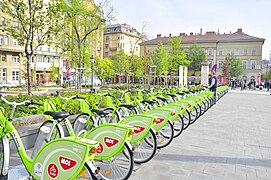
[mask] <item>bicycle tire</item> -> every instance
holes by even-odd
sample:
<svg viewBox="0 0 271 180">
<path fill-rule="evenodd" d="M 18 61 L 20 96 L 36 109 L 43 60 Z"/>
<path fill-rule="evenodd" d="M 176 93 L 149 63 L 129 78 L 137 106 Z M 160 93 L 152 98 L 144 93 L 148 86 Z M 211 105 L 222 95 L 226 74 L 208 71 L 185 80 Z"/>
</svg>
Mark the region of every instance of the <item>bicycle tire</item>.
<svg viewBox="0 0 271 180">
<path fill-rule="evenodd" d="M 109 161 L 107 160 L 95 160 L 94 162 L 96 166 L 97 166 L 99 170 L 99 174 L 96 176 L 99 180 L 101 178 L 105 180 L 124 180 L 128 179 L 131 175 L 134 165 L 133 155 L 132 151 L 127 144 L 125 142 L 123 151 L 118 154 L 110 159 Z"/>
<path fill-rule="evenodd" d="M 4 155 L 5 157 L 4 145 L 3 140 L 1 137 L 0 148 L 0 180 L 7 180 L 8 178 L 8 172 L 5 176 L 3 173 L 4 159 L 5 159 Z"/>
<path fill-rule="evenodd" d="M 168 123 L 161 129 L 157 132 L 156 131 L 157 147 L 158 149 L 163 148 L 167 146 L 172 142 L 174 134 L 173 125 L 169 120 Z"/>
<path fill-rule="evenodd" d="M 153 158 L 155 154 L 157 149 L 157 146 L 156 137 L 154 132 L 151 128 L 149 132 L 149 133 L 143 140 L 136 144 L 132 144 L 133 148 L 133 152 L 134 162 L 139 164 L 141 163 L 145 163 L 149 161 Z"/>
<path fill-rule="evenodd" d="M 179 113 L 178 117 L 179 118 L 172 123 L 173 124 L 173 128 L 174 132 L 173 138 L 175 138 L 181 135 L 182 132 L 184 128 L 184 122 L 182 117 Z"/>
<path fill-rule="evenodd" d="M 198 111 L 196 107 L 194 107 L 192 111 L 190 113 L 191 119 L 190 124 L 192 124 L 197 120 L 198 116 Z"/>
<path fill-rule="evenodd" d="M 191 123 L 191 117 L 190 113 L 186 108 L 186 113 L 182 115 L 183 120 L 184 124 L 184 126 L 183 130 L 187 129 Z"/>
<path fill-rule="evenodd" d="M 96 179 L 94 180 L 98 179 L 96 177 L 87 163 L 87 161 L 84 165 L 84 167 L 80 172 L 78 176 L 75 180 L 79 180 L 83 179 L 81 180 L 85 179 L 83 180 L 88 179 L 92 180 Z"/>
<path fill-rule="evenodd" d="M 54 129 L 51 137 L 49 139 L 49 136 L 47 140 L 50 141 L 55 139 L 60 138 L 61 135 L 60 130 L 58 126 L 55 126 L 55 129 Z M 51 130 L 53 126 L 53 121 L 48 120 L 44 122 L 43 122 L 40 127 L 41 128 L 42 126 L 46 126 L 50 128 Z"/>
<path fill-rule="evenodd" d="M 83 129 L 87 131 L 91 130 L 94 126 L 94 123 L 92 119 L 88 117 L 91 116 L 87 113 L 83 113 L 81 114 L 80 114 L 76 117 L 72 126 L 75 132 L 76 135 L 80 130 L 82 130 Z M 78 129 L 77 130 L 78 126 L 79 123 L 78 123 L 81 118 L 86 120 L 86 124 L 82 127 L 81 127 Z"/>
</svg>

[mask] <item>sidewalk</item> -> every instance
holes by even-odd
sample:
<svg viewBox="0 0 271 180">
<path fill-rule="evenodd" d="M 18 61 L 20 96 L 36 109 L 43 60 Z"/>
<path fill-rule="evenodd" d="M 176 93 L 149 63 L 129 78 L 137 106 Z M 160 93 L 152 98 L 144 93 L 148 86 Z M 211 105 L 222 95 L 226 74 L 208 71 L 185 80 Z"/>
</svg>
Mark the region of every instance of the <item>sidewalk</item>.
<svg viewBox="0 0 271 180">
<path fill-rule="evenodd" d="M 235 90 L 230 92 L 226 95 L 184 132 L 167 147 L 158 151 L 154 158 L 149 162 L 135 167 L 134 171 L 130 179 L 135 180 L 180 180 L 208 180 L 219 180 L 223 179 L 228 180 L 266 180 L 271 179 L 271 122 L 270 118 L 271 108 L 271 97 L 268 92 L 243 90 L 245 91 Z M 23 167 L 13 166 L 9 172 L 11 179 L 23 178 L 27 174 Z M 14 157 L 11 161 L 17 161 Z"/>
<path fill-rule="evenodd" d="M 230 92 L 226 95 L 214 106 L 201 117 L 180 136 L 171 143 L 169 147 L 159 150 L 159 152 L 150 162 L 143 165 L 135 172 L 132 175 L 131 180 L 150 180 L 155 179 L 160 180 L 164 179 L 171 180 L 206 180 L 258 180 L 271 179 L 271 123 L 270 119 L 271 107 L 271 97 L 269 93 L 257 91 L 242 91 L 236 90 Z"/>
</svg>

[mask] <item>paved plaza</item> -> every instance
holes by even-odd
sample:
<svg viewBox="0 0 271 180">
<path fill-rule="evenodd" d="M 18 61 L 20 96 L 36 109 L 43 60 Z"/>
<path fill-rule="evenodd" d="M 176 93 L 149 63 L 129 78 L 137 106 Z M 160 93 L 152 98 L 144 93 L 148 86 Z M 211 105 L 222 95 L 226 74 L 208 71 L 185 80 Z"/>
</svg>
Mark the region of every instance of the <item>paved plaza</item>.
<svg viewBox="0 0 271 180">
<path fill-rule="evenodd" d="M 242 91 L 236 90 L 230 92 L 226 95 L 193 124 L 167 147 L 158 151 L 154 158 L 150 162 L 140 165 L 136 165 L 130 180 L 180 180 L 184 179 L 195 180 L 218 180 L 222 179 L 231 180 L 266 180 L 271 179 L 271 97 L 267 91 Z M 10 179 L 18 179 L 18 175 L 22 178 L 25 174 L 25 170 L 17 166 L 13 166 L 10 171 Z"/>
</svg>

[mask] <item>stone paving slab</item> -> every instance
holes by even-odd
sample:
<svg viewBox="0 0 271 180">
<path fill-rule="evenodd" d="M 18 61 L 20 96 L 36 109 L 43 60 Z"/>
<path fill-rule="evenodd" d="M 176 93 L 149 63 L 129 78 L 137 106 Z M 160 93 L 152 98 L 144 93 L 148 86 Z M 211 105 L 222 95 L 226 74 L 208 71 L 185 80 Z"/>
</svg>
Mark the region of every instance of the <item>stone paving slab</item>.
<svg viewBox="0 0 271 180">
<path fill-rule="evenodd" d="M 271 179 L 271 97 L 267 91 L 231 91 L 201 117 L 200 117 L 196 123 L 192 125 L 186 130 L 167 147 L 158 151 L 154 158 L 150 162 L 140 165 L 136 165 L 133 173 L 130 179 L 135 180 L 165 180 L 163 179 L 172 180 L 219 180 L 223 179 L 230 180 L 266 180 Z M 14 166 L 10 169 L 11 174 L 18 177 L 14 179 L 25 178 L 26 172 L 22 165 Z"/>
</svg>

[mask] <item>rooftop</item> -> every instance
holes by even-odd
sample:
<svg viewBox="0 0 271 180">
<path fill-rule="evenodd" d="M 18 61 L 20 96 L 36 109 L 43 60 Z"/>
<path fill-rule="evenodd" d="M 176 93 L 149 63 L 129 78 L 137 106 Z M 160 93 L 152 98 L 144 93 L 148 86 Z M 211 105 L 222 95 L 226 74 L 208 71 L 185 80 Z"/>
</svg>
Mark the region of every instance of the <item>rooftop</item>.
<svg viewBox="0 0 271 180">
<path fill-rule="evenodd" d="M 207 42 L 218 42 L 237 41 L 259 41 L 263 43 L 264 43 L 265 39 L 252 36 L 248 35 L 243 32 L 241 28 L 240 28 L 236 31 L 238 32 L 227 34 L 221 34 L 214 31 L 209 31 L 204 34 L 202 34 L 202 29 L 200 33 L 196 34 L 192 33 L 192 32 L 188 35 L 184 33 L 180 33 L 179 36 L 182 36 L 182 43 L 188 43 Z M 157 37 L 154 39 L 141 43 L 141 45 L 148 45 L 157 44 L 158 42 L 162 42 L 163 44 L 167 44 L 169 39 L 173 37 L 170 33 L 168 37 L 164 36 L 163 38 L 161 34 L 157 34 Z"/>
<path fill-rule="evenodd" d="M 122 33 L 131 35 L 135 36 L 139 36 L 140 34 L 136 29 L 128 24 L 124 23 L 125 24 L 118 24 L 108 25 L 104 31 L 104 34 Z"/>
</svg>

